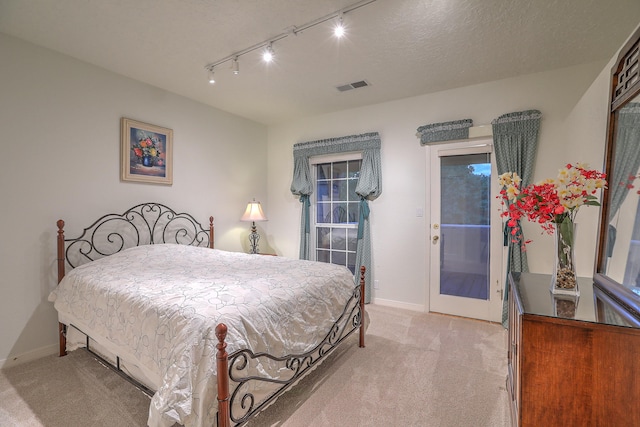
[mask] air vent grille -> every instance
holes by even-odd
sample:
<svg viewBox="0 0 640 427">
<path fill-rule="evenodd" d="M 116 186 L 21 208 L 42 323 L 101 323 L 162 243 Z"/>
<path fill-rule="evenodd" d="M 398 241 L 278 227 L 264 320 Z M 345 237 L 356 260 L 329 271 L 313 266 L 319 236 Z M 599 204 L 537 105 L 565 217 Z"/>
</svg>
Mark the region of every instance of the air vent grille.
<svg viewBox="0 0 640 427">
<path fill-rule="evenodd" d="M 343 85 L 337 86 L 336 89 L 341 92 L 343 92 L 354 89 L 370 86 L 370 85 L 367 81 L 363 80 L 359 81 L 358 81 Z"/>
</svg>

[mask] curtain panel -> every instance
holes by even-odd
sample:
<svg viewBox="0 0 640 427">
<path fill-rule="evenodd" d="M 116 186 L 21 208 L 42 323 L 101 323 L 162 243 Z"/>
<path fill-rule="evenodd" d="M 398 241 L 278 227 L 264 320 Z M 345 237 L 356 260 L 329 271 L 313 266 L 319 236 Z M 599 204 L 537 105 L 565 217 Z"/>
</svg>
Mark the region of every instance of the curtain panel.
<svg viewBox="0 0 640 427">
<path fill-rule="evenodd" d="M 417 129 L 417 136 L 419 136 L 421 145 L 423 146 L 444 141 L 467 139 L 469 138 L 469 128 L 473 126 L 473 122 L 470 118 L 461 120 L 430 124 L 422 126 Z"/>
<path fill-rule="evenodd" d="M 507 172 L 516 172 L 522 179 L 521 185 L 524 187 L 531 183 L 538 144 L 538 137 L 542 113 L 536 109 L 505 114 L 492 121 L 493 138 L 496 161 L 497 173 L 500 175 Z M 507 277 L 510 272 L 528 272 L 527 254 L 521 250 L 520 244 L 512 242 L 511 230 L 505 223 L 505 243 L 508 247 Z M 508 297 L 509 287 L 507 278 L 505 285 L 503 296 L 502 325 L 506 328 L 508 323 Z M 524 239 L 523 235 L 519 236 Z"/>
<path fill-rule="evenodd" d="M 294 144 L 293 150 L 294 160 L 294 169 L 291 190 L 292 194 L 298 196 L 302 206 L 300 234 L 300 259 L 310 259 L 310 197 L 314 189 L 314 184 L 309 161 L 310 157 L 332 154 L 354 152 L 362 152 L 362 161 L 358 183 L 355 191 L 360 198 L 357 247 L 356 252 L 356 266 L 364 265 L 366 269 L 365 278 L 366 282 L 365 297 L 365 302 L 370 303 L 373 273 L 371 268 L 372 257 L 369 218 L 370 212 L 369 201 L 375 200 L 382 193 L 380 139 L 378 132 L 369 133 L 300 143 Z M 356 267 L 355 280 L 359 280 L 359 269 Z"/>
<path fill-rule="evenodd" d="M 640 140 L 640 103 L 630 103 L 618 111 L 616 137 L 613 160 L 615 165 L 613 169 L 613 173 L 609 180 L 609 187 L 611 190 L 611 202 L 609 216 L 609 220 L 612 220 L 620 208 L 629 191 L 629 177 L 636 174 L 640 166 L 640 150 L 637 149 L 637 145 Z"/>
<path fill-rule="evenodd" d="M 626 198 L 629 191 L 630 177 L 635 176 L 640 166 L 640 152 L 637 148 L 637 142 L 640 141 L 640 103 L 630 103 L 618 111 L 615 143 L 613 159 L 614 164 L 612 176 L 609 179 L 609 188 L 611 192 L 609 218 L 609 223 L 613 220 Z M 608 240 L 607 245 L 607 256 L 611 257 L 615 244 L 617 231 L 614 225 L 610 223 L 607 235 Z"/>
</svg>

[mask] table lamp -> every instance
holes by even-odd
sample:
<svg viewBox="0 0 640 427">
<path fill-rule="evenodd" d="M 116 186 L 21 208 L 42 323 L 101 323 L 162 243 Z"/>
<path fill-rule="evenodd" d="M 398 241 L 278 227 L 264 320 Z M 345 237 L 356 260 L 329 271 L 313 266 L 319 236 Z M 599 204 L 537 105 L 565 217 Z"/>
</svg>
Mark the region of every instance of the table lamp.
<svg viewBox="0 0 640 427">
<path fill-rule="evenodd" d="M 260 238 L 256 228 L 255 221 L 268 221 L 261 207 L 260 202 L 255 201 L 255 199 L 248 203 L 246 210 L 241 218 L 241 221 L 248 221 L 252 222 L 251 231 L 249 238 L 250 243 L 251 247 L 251 254 L 258 254 L 258 242 Z"/>
</svg>

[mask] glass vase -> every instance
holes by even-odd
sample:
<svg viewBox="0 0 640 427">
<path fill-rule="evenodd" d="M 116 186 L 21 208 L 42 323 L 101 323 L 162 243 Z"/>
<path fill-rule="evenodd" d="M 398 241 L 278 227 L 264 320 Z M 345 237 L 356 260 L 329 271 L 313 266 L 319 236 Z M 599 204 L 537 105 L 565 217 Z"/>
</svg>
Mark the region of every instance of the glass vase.
<svg viewBox="0 0 640 427">
<path fill-rule="evenodd" d="M 550 289 L 553 294 L 563 295 L 578 296 L 579 292 L 576 270 L 575 259 L 575 246 L 576 224 L 568 218 L 563 221 L 555 224 L 554 237 L 554 263 Z"/>
</svg>

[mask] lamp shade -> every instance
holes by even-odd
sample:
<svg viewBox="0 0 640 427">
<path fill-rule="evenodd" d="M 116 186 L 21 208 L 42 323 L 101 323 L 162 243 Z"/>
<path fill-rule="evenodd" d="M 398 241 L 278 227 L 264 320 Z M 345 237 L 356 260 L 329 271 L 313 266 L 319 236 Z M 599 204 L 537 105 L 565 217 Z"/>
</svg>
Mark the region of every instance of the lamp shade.
<svg viewBox="0 0 640 427">
<path fill-rule="evenodd" d="M 241 218 L 241 221 L 268 221 L 261 207 L 260 202 L 253 201 L 248 203 L 246 210 Z"/>
</svg>

